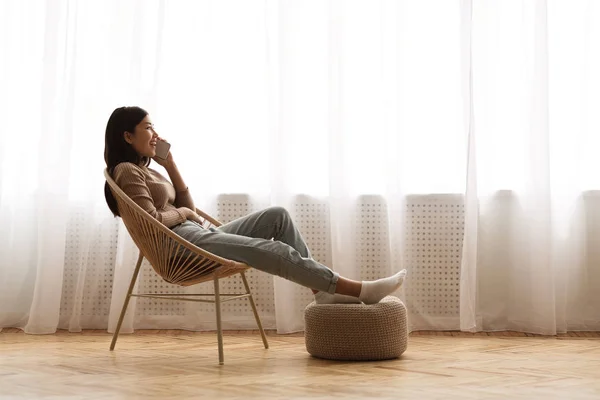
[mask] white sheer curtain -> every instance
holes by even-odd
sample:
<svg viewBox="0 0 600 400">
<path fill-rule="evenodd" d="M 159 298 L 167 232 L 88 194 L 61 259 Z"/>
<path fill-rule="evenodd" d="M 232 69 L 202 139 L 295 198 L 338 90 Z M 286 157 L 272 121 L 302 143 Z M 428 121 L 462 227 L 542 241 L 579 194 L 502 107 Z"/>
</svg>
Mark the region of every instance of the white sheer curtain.
<svg viewBox="0 0 600 400">
<path fill-rule="evenodd" d="M 597 330 L 600 326 L 600 297 L 595 289 L 600 282 L 599 258 L 594 248 L 597 242 L 598 189 L 600 185 L 600 160 L 597 156 L 600 140 L 596 115 L 599 109 L 600 15 L 600 4 L 593 1 L 474 1 L 471 16 L 471 56 L 472 98 L 467 203 L 466 238 L 462 261 L 461 298 L 461 328 L 467 330 L 523 330 L 544 334 L 553 334 L 570 330 Z"/>
<path fill-rule="evenodd" d="M 0 4 L 0 327 L 19 326 L 32 333 L 114 326 L 136 255 L 122 227 L 109 214 L 102 195 L 103 131 L 109 114 L 116 106 L 137 104 L 149 110 L 160 133 L 172 142 L 174 153 L 198 204 L 212 212 L 224 209 L 223 195 L 240 194 L 255 208 L 275 204 L 287 206 L 302 224 L 321 261 L 352 278 L 375 278 L 406 267 L 410 276 L 401 294 L 409 306 L 412 329 L 517 330 L 549 334 L 570 329 L 600 329 L 600 297 L 594 289 L 600 282 L 597 223 L 600 215 L 597 115 L 600 89 L 600 7 L 593 1 L 466 0 L 294 1 L 133 1 L 13 1 Z M 429 282 L 448 271 L 424 269 L 412 240 L 422 232 L 409 221 L 410 199 L 430 199 L 451 194 L 464 198 L 465 221 L 459 284 L 460 306 L 450 317 L 429 314 L 424 304 L 445 302 Z M 273 309 L 264 306 L 268 326 L 284 332 L 302 329 L 302 309 L 310 298 L 307 291 L 280 279 L 257 278 L 273 295 Z M 210 329 L 209 316 L 187 305 L 170 316 L 146 316 L 134 302 L 124 330 L 140 327 Z M 232 309 L 229 327 L 252 327 L 251 315 L 237 319 Z M 427 257 L 446 262 L 435 241 Z"/>
</svg>

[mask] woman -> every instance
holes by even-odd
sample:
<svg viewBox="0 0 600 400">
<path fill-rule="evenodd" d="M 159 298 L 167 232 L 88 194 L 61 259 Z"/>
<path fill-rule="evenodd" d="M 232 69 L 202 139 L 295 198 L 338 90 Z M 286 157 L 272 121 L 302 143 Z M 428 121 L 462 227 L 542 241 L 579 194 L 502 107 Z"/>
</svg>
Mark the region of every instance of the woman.
<svg viewBox="0 0 600 400">
<path fill-rule="evenodd" d="M 272 207 L 241 218 L 214 229 L 206 229 L 198 225 L 202 221 L 195 211 L 195 206 L 187 186 L 170 152 L 165 160 L 155 157 L 157 140 L 162 140 L 158 135 L 147 112 L 138 107 L 122 107 L 116 109 L 109 118 L 106 129 L 104 158 L 109 172 L 121 189 L 135 202 L 152 216 L 179 235 L 199 247 L 222 257 L 245 263 L 262 271 L 282 277 L 312 289 L 317 303 L 357 303 L 374 304 L 400 287 L 406 274 L 406 269 L 386 278 L 373 281 L 356 281 L 345 278 L 313 259 L 307 246 L 286 210 L 280 207 Z M 117 204 L 107 184 L 105 184 L 105 196 L 109 207 L 115 216 L 119 215 Z M 151 159 L 165 168 L 171 181 L 148 167 Z"/>
</svg>

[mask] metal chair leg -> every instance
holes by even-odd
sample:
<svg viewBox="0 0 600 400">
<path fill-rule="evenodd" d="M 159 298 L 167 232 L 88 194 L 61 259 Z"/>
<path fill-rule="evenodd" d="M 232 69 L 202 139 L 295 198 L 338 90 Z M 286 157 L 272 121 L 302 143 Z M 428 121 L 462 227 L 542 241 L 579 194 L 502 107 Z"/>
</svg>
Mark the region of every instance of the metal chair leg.
<svg viewBox="0 0 600 400">
<path fill-rule="evenodd" d="M 125 300 L 123 306 L 118 322 L 116 329 L 113 335 L 112 341 L 110 347 L 110 351 L 114 350 L 119 332 L 127 309 L 130 298 L 138 276 L 143 259 L 142 253 L 140 251 L 137 263 L 135 268 Z"/>
<path fill-rule="evenodd" d="M 215 277 L 214 280 L 215 304 L 217 328 L 218 342 L 219 364 L 222 365 L 224 364 L 223 337 L 222 331 L 221 314 L 221 304 L 219 283 L 218 278 Z"/>
<path fill-rule="evenodd" d="M 257 310 L 254 300 L 252 295 L 246 278 L 244 272 L 241 272 L 240 274 L 243 282 L 246 289 L 246 293 L 250 295 L 248 299 L 251 305 L 255 318 L 257 324 L 260 332 L 265 349 L 269 348 L 268 342 L 259 316 Z"/>
</svg>

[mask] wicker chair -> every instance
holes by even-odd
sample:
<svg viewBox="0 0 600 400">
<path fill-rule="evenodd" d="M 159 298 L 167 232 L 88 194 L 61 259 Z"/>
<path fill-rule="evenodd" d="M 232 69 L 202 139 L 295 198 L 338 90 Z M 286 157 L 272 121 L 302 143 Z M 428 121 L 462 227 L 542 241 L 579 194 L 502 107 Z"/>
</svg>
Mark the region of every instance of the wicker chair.
<svg viewBox="0 0 600 400">
<path fill-rule="evenodd" d="M 224 363 L 221 315 L 221 302 L 244 298 L 249 299 L 265 348 L 269 347 L 244 271 L 250 268 L 248 265 L 220 257 L 204 250 L 185 240 L 151 216 L 126 195 L 113 180 L 106 169 L 103 174 L 116 200 L 121 217 L 129 233 L 139 250 L 139 255 L 112 341 L 109 349 L 113 351 L 131 297 L 142 297 L 169 300 L 215 303 L 218 340 L 219 364 Z M 170 283 L 182 286 L 188 286 L 210 281 L 214 283 L 214 294 L 198 294 L 132 293 L 144 257 L 148 260 L 157 274 Z M 221 294 L 219 288 L 219 279 L 239 274 L 245 287 L 246 293 Z M 218 221 L 200 210 L 195 211 L 204 221 L 203 227 L 209 228 L 223 225 Z M 215 299 L 198 298 L 211 296 Z"/>
</svg>

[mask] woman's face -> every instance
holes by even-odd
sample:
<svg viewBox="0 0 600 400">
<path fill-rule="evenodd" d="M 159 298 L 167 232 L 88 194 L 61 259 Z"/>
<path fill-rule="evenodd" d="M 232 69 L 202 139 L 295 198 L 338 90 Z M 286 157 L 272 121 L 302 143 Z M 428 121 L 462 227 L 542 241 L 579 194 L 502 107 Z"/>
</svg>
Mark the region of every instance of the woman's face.
<svg viewBox="0 0 600 400">
<path fill-rule="evenodd" d="M 134 149 L 139 155 L 151 158 L 156 155 L 156 144 L 158 135 L 154 130 L 154 126 L 152 123 L 149 115 L 147 115 L 135 128 L 134 132 L 125 132 L 125 139 Z"/>
</svg>

